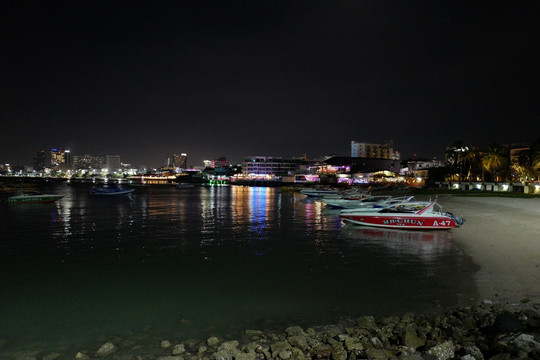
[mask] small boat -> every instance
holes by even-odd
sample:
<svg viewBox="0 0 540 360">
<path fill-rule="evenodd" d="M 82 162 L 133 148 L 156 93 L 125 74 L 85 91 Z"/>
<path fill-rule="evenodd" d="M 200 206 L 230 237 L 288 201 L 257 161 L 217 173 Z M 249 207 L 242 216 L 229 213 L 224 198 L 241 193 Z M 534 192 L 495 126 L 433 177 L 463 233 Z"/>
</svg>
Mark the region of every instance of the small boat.
<svg viewBox="0 0 540 360">
<path fill-rule="evenodd" d="M 187 189 L 194 188 L 194 185 L 189 183 L 178 183 L 176 186 L 177 189 Z"/>
<path fill-rule="evenodd" d="M 130 194 L 135 191 L 134 190 L 133 188 L 126 188 L 106 187 L 99 187 L 95 188 L 92 188 L 88 193 L 92 195 L 113 196 L 126 195 Z"/>
<path fill-rule="evenodd" d="M 339 216 L 343 221 L 359 225 L 377 227 L 407 229 L 430 229 L 445 230 L 458 227 L 464 223 L 464 219 L 457 217 L 450 213 L 442 211 L 442 207 L 435 201 L 429 202 L 413 202 L 396 204 L 389 207 L 367 211 L 360 209 L 356 212 L 354 209 L 342 211 Z"/>
<path fill-rule="evenodd" d="M 49 194 L 44 194 L 38 191 L 26 190 L 28 191 L 18 191 L 13 194 L 15 195 L 7 197 L 7 202 L 12 203 L 45 203 L 57 201 L 63 197 L 63 195 Z"/>
<path fill-rule="evenodd" d="M 300 190 L 300 193 L 309 197 L 319 197 L 334 196 L 338 196 L 339 194 L 338 190 L 333 189 L 321 188 L 308 188 Z"/>
</svg>

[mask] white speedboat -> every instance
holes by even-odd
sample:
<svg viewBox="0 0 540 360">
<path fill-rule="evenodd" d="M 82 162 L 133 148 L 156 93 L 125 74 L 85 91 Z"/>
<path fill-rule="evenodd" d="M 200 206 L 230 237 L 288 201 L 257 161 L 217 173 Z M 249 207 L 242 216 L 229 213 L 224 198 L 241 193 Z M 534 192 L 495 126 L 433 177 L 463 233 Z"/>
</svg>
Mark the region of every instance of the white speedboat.
<svg viewBox="0 0 540 360">
<path fill-rule="evenodd" d="M 390 197 L 392 196 L 368 196 L 364 198 L 356 200 L 344 199 L 324 199 L 323 201 L 328 205 L 334 208 L 342 209 L 346 210 L 347 209 L 373 209 L 389 207 L 396 204 L 406 203 L 414 201 L 414 196 Z"/>
</svg>

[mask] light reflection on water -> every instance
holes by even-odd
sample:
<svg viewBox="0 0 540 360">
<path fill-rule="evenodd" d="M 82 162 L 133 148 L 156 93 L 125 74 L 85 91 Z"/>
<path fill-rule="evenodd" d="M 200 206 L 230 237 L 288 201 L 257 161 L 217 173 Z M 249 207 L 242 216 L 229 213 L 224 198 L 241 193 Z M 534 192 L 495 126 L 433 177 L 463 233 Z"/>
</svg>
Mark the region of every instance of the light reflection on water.
<svg viewBox="0 0 540 360">
<path fill-rule="evenodd" d="M 150 337 L 204 338 L 212 334 L 234 336 L 246 328 L 281 327 L 294 323 L 304 326 L 338 321 L 339 317 L 432 309 L 436 300 L 449 304 L 457 302 L 457 293 L 471 287 L 474 270 L 467 257 L 454 247 L 449 232 L 436 233 L 431 239 L 428 234 L 400 233 L 343 226 L 336 214 L 326 211 L 321 201 L 310 199 L 297 193 L 282 193 L 276 188 L 222 187 L 179 190 L 172 187 L 152 187 L 129 198 L 105 198 L 89 196 L 87 187 L 59 186 L 51 190 L 66 195 L 58 203 L 15 206 L 3 206 L 0 210 L 6 220 L 0 244 L 0 285 L 7 290 L 0 299 L 0 338 L 7 342 L 0 351 L 14 350 L 28 342 L 57 351 L 63 349 L 95 348 L 107 336 L 125 336 L 148 329 Z"/>
</svg>

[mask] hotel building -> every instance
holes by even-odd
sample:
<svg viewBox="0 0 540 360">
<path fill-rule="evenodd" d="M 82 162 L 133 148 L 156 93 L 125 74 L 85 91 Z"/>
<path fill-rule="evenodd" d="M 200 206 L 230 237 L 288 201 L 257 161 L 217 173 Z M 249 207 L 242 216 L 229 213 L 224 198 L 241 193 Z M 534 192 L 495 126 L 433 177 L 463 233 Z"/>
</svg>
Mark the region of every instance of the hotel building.
<svg viewBox="0 0 540 360">
<path fill-rule="evenodd" d="M 385 159 L 400 160 L 399 152 L 394 152 L 393 145 L 393 141 L 389 140 L 387 143 L 381 144 L 368 143 L 353 141 L 351 141 L 351 157 L 366 158 L 374 158 Z"/>
<path fill-rule="evenodd" d="M 59 148 L 55 148 L 51 149 L 51 166 L 61 170 L 70 169 L 72 164 L 72 159 L 70 151 L 71 150 Z"/>
<path fill-rule="evenodd" d="M 242 173 L 247 176 L 252 175 L 284 175 L 291 174 L 297 171 L 302 165 L 306 165 L 307 161 L 305 157 L 294 157 L 290 158 L 257 156 L 252 156 L 245 159 L 242 164 Z"/>
</svg>

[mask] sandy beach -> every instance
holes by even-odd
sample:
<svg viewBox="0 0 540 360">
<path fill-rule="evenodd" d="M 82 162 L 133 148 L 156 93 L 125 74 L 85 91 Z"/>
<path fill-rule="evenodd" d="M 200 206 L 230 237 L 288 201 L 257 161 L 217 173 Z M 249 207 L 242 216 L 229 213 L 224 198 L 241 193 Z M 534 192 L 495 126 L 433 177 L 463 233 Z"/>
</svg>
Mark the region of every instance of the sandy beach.
<svg viewBox="0 0 540 360">
<path fill-rule="evenodd" d="M 480 299 L 513 303 L 529 298 L 531 303 L 540 303 L 540 199 L 536 198 L 472 197 L 444 195 L 439 197 L 439 203 L 443 206 L 443 210 L 451 212 L 466 219 L 466 223 L 460 228 L 452 230 L 453 238 L 466 252 L 480 268 L 475 277 Z"/>
</svg>

